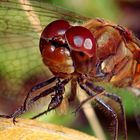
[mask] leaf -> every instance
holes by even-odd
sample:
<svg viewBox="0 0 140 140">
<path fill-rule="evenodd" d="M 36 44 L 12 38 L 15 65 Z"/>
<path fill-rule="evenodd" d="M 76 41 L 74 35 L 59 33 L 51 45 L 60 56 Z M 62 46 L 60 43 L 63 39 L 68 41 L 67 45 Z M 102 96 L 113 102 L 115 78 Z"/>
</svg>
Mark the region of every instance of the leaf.
<svg viewBox="0 0 140 140">
<path fill-rule="evenodd" d="M 0 140 L 22 140 L 20 139 L 25 140 L 80 140 L 84 138 L 84 140 L 97 140 L 95 137 L 91 136 L 88 135 L 78 131 L 68 128 L 62 126 L 50 124 L 46 124 L 39 122 L 38 122 L 34 120 L 18 119 L 18 122 L 14 125 L 11 119 L 0 119 Z"/>
</svg>

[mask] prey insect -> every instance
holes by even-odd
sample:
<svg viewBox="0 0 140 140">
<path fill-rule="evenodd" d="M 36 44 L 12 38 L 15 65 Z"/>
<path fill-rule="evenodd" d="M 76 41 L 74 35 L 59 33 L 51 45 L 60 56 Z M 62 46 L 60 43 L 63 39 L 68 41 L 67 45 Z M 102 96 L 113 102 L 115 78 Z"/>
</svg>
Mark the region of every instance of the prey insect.
<svg viewBox="0 0 140 140">
<path fill-rule="evenodd" d="M 102 95 L 110 98 L 119 104 L 121 109 L 122 130 L 124 134 L 124 138 L 127 139 L 127 135 L 125 115 L 121 99 L 117 96 L 106 92 L 105 89 L 100 86 L 97 86 L 93 83 L 102 81 L 111 83 L 116 86 L 121 87 L 126 87 L 130 86 L 136 88 L 140 88 L 140 45 L 139 41 L 131 32 L 126 29 L 122 27 L 100 19 L 93 19 L 80 26 L 73 26 L 68 22 L 64 20 L 58 20 L 51 23 L 44 29 L 42 33 L 40 38 L 40 42 L 39 46 L 43 62 L 50 70 L 54 75 L 54 77 L 46 81 L 36 85 L 29 91 L 22 106 L 17 109 L 13 114 L 9 115 L 0 115 L 2 117 L 9 118 L 13 118 L 13 122 L 15 123 L 15 119 L 26 111 L 27 111 L 27 106 L 46 96 L 53 94 L 53 95 L 48 107 L 48 110 L 41 113 L 32 118 L 37 118 L 45 113 L 54 109 L 58 107 L 62 102 L 64 97 L 64 93 L 65 87 L 69 81 L 75 88 L 77 84 L 89 95 L 89 99 L 93 98 L 98 104 L 108 112 L 113 119 L 113 139 L 116 140 L 118 139 L 119 122 L 117 114 L 110 105 L 106 104 L 99 96 Z M 56 84 L 50 88 L 40 92 L 40 94 L 30 99 L 30 95 L 34 92 L 44 87 L 53 83 L 54 81 Z M 73 100 L 77 94 L 73 92 L 71 97 L 70 95 L 69 101 Z M 81 104 L 81 105 L 85 103 L 88 99 Z"/>
</svg>

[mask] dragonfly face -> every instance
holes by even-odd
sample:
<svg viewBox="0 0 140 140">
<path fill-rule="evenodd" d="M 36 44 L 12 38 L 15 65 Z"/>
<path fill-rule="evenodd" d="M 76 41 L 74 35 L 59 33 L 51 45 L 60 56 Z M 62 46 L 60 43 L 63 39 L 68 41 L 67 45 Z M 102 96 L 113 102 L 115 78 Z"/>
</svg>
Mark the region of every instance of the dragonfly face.
<svg viewBox="0 0 140 140">
<path fill-rule="evenodd" d="M 91 32 L 87 29 L 81 26 L 72 26 L 66 21 L 62 20 L 58 20 L 51 23 L 46 27 L 42 33 L 40 40 L 40 48 L 42 56 L 44 62 L 50 69 L 57 76 L 73 74 L 75 72 L 84 73 L 82 74 L 90 72 L 95 64 L 96 56 L 96 45 L 95 40 Z M 87 67 L 84 66 L 86 65 Z"/>
</svg>

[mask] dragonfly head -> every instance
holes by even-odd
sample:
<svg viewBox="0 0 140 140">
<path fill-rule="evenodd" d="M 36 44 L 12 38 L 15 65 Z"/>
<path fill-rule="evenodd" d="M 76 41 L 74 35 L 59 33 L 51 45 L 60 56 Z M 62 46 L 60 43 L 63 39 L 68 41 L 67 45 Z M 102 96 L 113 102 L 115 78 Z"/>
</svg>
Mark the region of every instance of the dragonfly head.
<svg viewBox="0 0 140 140">
<path fill-rule="evenodd" d="M 96 42 L 91 32 L 87 29 L 81 26 L 71 26 L 67 21 L 63 20 L 56 20 L 49 24 L 43 31 L 41 35 L 40 42 L 40 50 L 42 55 L 43 61 L 55 75 L 66 74 L 71 74 L 75 72 L 84 73 L 91 71 L 96 60 Z"/>
</svg>

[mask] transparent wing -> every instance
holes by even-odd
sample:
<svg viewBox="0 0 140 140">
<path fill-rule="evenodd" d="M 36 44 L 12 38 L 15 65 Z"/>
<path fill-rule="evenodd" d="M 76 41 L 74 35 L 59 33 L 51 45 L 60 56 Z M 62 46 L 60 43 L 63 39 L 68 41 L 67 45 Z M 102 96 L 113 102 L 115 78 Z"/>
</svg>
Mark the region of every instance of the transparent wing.
<svg viewBox="0 0 140 140">
<path fill-rule="evenodd" d="M 0 96 L 7 96 L 15 98 L 18 95 L 22 93 L 26 94 L 31 87 L 35 84 L 40 82 L 48 77 L 48 71 L 46 66 L 42 62 L 38 46 L 39 42 L 40 34 L 42 30 L 47 24 L 56 19 L 66 19 L 72 22 L 82 22 L 90 18 L 87 18 L 61 8 L 48 4 L 45 2 L 38 1 L 36 0 L 32 1 L 24 0 L 4 0 L 0 2 L 0 83 L 1 85 Z"/>
</svg>

